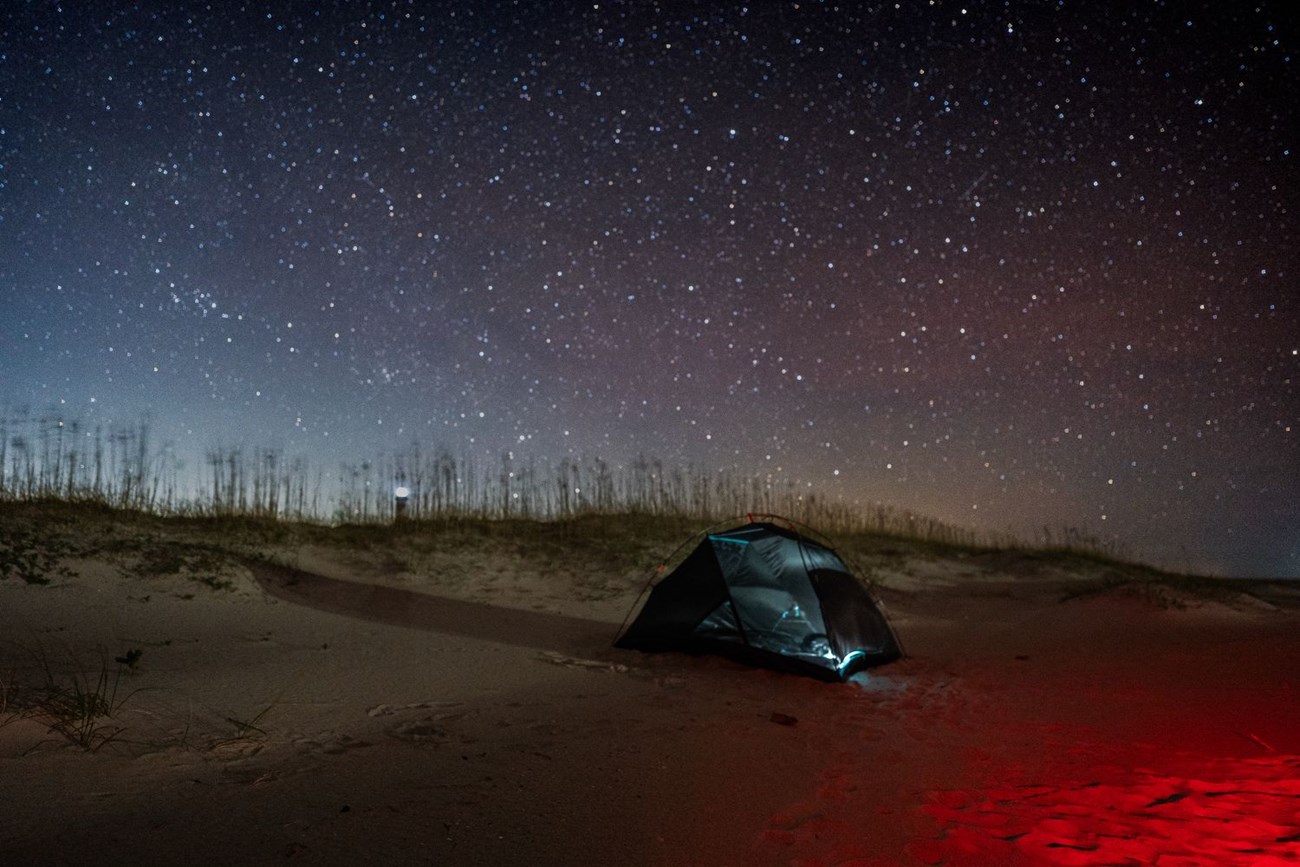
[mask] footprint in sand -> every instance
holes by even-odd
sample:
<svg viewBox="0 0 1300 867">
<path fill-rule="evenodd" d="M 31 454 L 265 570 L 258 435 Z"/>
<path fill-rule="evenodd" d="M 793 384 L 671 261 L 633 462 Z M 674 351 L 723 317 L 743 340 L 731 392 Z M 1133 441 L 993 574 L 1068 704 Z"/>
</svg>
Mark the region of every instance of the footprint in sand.
<svg viewBox="0 0 1300 867">
<path fill-rule="evenodd" d="M 350 750 L 372 746 L 369 742 L 358 740 L 345 734 L 331 731 L 309 736 L 300 736 L 294 739 L 294 744 L 300 752 L 309 753 L 322 753 L 328 755 L 337 755 Z"/>
<path fill-rule="evenodd" d="M 231 761 L 254 756 L 263 749 L 264 743 L 258 739 L 243 737 L 238 737 L 215 742 L 209 747 L 209 753 L 217 759 Z"/>
<path fill-rule="evenodd" d="M 422 718 L 401 723 L 388 732 L 394 737 L 413 743 L 444 743 L 450 739 L 450 734 L 445 726 L 434 717 L 422 717 Z"/>
<path fill-rule="evenodd" d="M 367 715 L 371 717 L 387 716 L 396 714 L 403 711 L 418 709 L 456 708 L 463 706 L 464 702 L 448 702 L 426 701 L 402 705 L 379 704 L 367 710 Z M 448 719 L 465 715 L 463 714 L 445 714 L 440 717 Z"/>
</svg>

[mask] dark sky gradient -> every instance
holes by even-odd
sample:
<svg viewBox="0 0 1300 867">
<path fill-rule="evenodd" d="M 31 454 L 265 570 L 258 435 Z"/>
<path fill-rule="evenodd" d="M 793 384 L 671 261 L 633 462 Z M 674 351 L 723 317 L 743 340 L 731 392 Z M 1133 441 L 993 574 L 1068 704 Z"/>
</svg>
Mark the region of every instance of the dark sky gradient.
<svg viewBox="0 0 1300 867">
<path fill-rule="evenodd" d="M 145 412 L 182 453 L 225 443 L 287 448 L 325 466 L 421 441 L 494 458 L 503 448 L 555 461 L 569 454 L 625 461 L 639 454 L 799 481 L 829 495 L 896 504 L 977 528 L 1075 525 L 1163 563 L 1230 574 L 1300 575 L 1300 321 L 1297 284 L 1295 43 L 1284 3 L 753 3 L 503 3 L 137 4 L 91 13 L 94 4 L 7 3 L 0 46 L 0 402 L 90 420 L 130 420 Z"/>
</svg>

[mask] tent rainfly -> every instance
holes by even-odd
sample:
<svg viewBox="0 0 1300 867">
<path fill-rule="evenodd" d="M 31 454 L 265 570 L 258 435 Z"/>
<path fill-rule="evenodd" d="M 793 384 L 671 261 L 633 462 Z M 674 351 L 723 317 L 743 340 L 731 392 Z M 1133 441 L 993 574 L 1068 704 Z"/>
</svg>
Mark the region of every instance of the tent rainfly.
<svg viewBox="0 0 1300 867">
<path fill-rule="evenodd" d="M 718 653 L 748 663 L 832 681 L 843 681 L 856 671 L 900 658 L 902 649 L 879 604 L 834 551 L 793 531 L 770 523 L 760 522 L 708 535 L 680 565 L 655 585 L 639 615 L 615 642 L 616 646 L 654 652 Z"/>
</svg>

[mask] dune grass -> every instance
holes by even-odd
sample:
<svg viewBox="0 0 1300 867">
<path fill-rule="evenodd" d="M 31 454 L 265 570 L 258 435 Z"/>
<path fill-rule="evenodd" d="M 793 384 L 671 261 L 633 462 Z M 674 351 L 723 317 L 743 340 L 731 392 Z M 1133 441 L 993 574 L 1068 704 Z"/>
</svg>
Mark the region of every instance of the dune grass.
<svg viewBox="0 0 1300 867">
<path fill-rule="evenodd" d="M 95 752 L 118 740 L 126 729 L 119 719 L 121 709 L 139 689 L 124 689 L 123 677 L 134 670 L 142 655 L 140 649 L 129 649 L 112 661 L 101 647 L 98 664 L 88 666 L 69 650 L 66 664 L 55 666 L 43 648 L 31 651 L 36 663 L 34 682 L 24 683 L 13 672 L 0 682 L 0 726 L 22 719 L 32 719 L 42 724 L 68 744 L 87 752 Z"/>
<path fill-rule="evenodd" d="M 862 504 L 824 496 L 803 484 L 744 474 L 734 470 L 671 465 L 644 455 L 622 464 L 568 457 L 556 462 L 520 460 L 507 451 L 494 466 L 444 448 L 413 444 L 405 450 L 343 465 L 328 473 L 278 449 L 209 448 L 200 467 L 185 467 L 168 443 L 157 443 L 147 420 L 128 426 L 91 426 L 56 415 L 0 414 L 0 503 L 62 502 L 148 516 L 185 517 L 212 521 L 211 527 L 270 542 L 283 537 L 285 523 L 365 527 L 356 533 L 359 545 L 386 532 L 377 527 L 396 523 L 445 529 L 493 522 L 504 537 L 518 521 L 543 521 L 571 544 L 592 532 L 615 535 L 607 542 L 636 545 L 645 535 L 645 520 L 676 525 L 683 536 L 721 520 L 752 514 L 777 514 L 840 540 L 848 535 L 875 537 L 879 549 L 901 542 L 984 549 L 1032 548 L 1121 558 L 1125 551 L 1078 530 L 1044 528 L 1029 541 L 1007 532 L 970 529 L 885 504 Z M 32 560 L 30 539 L 0 527 L 0 576 L 39 580 L 52 564 Z M 400 485 L 409 492 L 400 506 L 393 492 Z"/>
<path fill-rule="evenodd" d="M 208 449 L 201 467 L 184 468 L 169 445 L 156 443 L 147 420 L 128 427 L 92 427 L 53 415 L 0 414 L 0 577 L 41 584 L 70 576 L 69 559 L 106 555 L 140 576 L 180 576 L 216 591 L 232 589 L 232 573 L 241 559 L 313 544 L 366 551 L 383 548 L 385 568 L 392 572 L 452 572 L 455 557 L 468 564 L 487 545 L 558 575 L 590 571 L 626 577 L 651 567 L 703 528 L 750 515 L 779 515 L 810 536 L 821 534 L 866 578 L 910 560 L 1005 552 L 1032 568 L 1034 561 L 1072 563 L 1090 574 L 1135 574 L 1131 556 L 1119 547 L 1076 529 L 1044 527 L 1029 540 L 1007 532 L 970 529 L 884 504 L 863 504 L 825 497 L 803 485 L 694 466 L 676 467 L 644 455 L 624 464 L 567 457 L 557 463 L 518 459 L 506 452 L 494 467 L 445 449 L 414 444 L 406 450 L 343 466 L 330 475 L 276 449 Z M 69 529 L 95 516 L 112 517 L 91 534 Z M 399 485 L 408 492 L 400 507 L 394 493 Z M 25 520 L 6 519 L 17 508 Z"/>
</svg>

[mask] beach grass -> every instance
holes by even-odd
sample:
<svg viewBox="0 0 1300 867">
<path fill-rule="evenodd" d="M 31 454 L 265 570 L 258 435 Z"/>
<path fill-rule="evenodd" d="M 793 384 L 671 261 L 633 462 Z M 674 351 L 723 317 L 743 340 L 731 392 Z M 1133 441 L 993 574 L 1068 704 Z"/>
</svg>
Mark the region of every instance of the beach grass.
<svg viewBox="0 0 1300 867">
<path fill-rule="evenodd" d="M 1045 527 L 1028 539 L 1009 532 L 967 528 L 887 504 L 855 502 L 822 494 L 804 484 L 745 474 L 733 469 L 673 465 L 645 455 L 624 463 L 566 457 L 556 462 L 521 460 L 506 452 L 493 464 L 443 448 L 413 444 L 407 449 L 345 464 L 327 471 L 275 448 L 208 448 L 201 466 L 184 466 L 169 443 L 158 443 L 147 419 L 128 426 L 92 425 L 52 414 L 0 413 L 0 503 L 63 503 L 140 515 L 140 520 L 161 517 L 201 519 L 220 533 L 271 544 L 285 539 L 290 526 L 317 524 L 353 534 L 356 544 L 374 544 L 392 534 L 416 534 L 433 527 L 445 538 L 458 529 L 510 537 L 523 522 L 542 522 L 569 547 L 590 535 L 610 546 L 645 547 L 647 523 L 673 529 L 678 539 L 720 521 L 772 514 L 837 541 L 849 536 L 871 538 L 859 547 L 880 556 L 903 543 L 914 553 L 931 544 L 937 556 L 948 549 L 1035 549 L 1123 559 L 1127 554 L 1116 545 L 1077 529 Z M 24 530 L 0 528 L 0 576 L 40 581 L 52 564 L 32 559 L 34 549 Z M 400 486 L 407 492 L 400 504 L 393 492 Z"/>
</svg>

